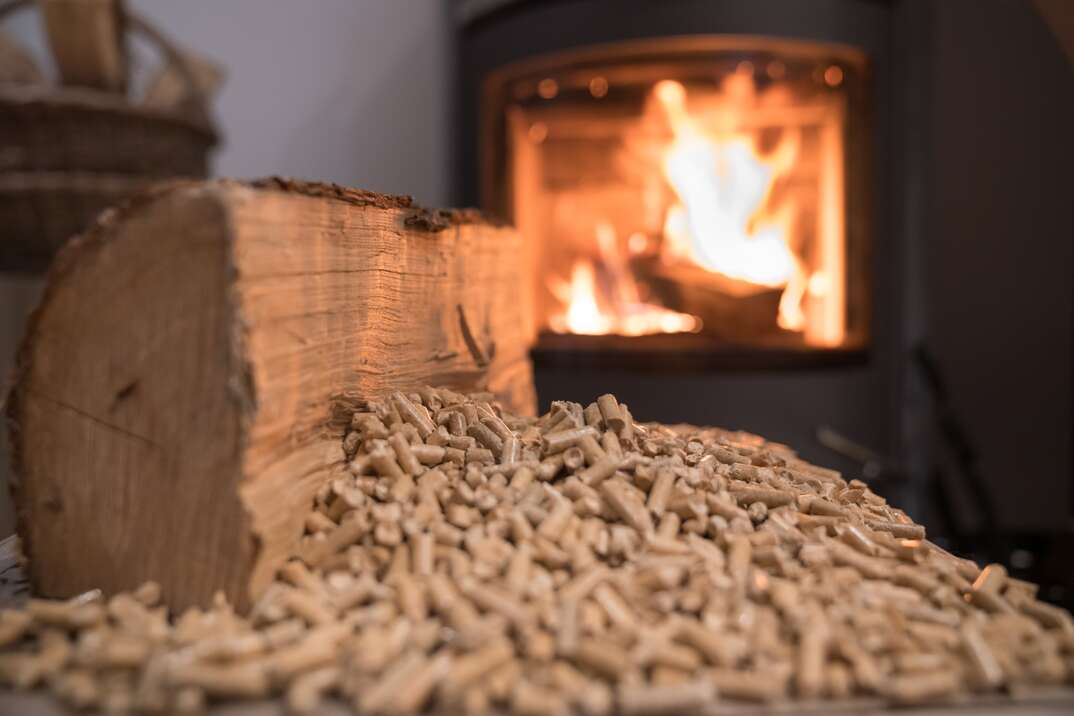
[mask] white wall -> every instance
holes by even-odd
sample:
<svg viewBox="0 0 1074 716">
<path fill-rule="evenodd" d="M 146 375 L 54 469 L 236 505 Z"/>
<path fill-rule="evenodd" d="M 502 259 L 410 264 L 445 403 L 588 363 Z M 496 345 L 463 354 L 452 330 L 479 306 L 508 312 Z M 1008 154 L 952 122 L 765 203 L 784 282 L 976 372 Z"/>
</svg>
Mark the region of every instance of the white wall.
<svg viewBox="0 0 1074 716">
<path fill-rule="evenodd" d="M 421 204 L 441 205 L 448 199 L 450 32 L 446 4 L 439 0 L 228 0 L 224 1 L 128 0 L 128 6 L 158 26 L 179 44 L 215 59 L 227 69 L 228 77 L 216 104 L 216 116 L 226 141 L 216 156 L 215 175 L 236 177 L 253 177 L 276 174 L 328 181 L 392 193 L 412 194 Z M 0 376 L 7 376 L 24 317 L 36 296 L 36 282 L 0 277 Z M 43 47 L 38 20 L 32 11 L 24 11 L 3 26 L 21 42 L 39 50 Z M 5 484 L 0 485 L 0 539 L 14 528 Z M 0 483 L 4 483 L 8 462 L 0 439 Z"/>
</svg>

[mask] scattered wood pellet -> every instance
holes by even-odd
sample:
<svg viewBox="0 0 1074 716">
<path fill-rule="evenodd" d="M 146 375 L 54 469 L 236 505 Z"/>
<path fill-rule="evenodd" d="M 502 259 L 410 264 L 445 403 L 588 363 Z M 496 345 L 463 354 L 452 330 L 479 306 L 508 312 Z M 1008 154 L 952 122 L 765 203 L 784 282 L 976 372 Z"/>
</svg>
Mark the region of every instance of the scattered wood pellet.
<svg viewBox="0 0 1074 716">
<path fill-rule="evenodd" d="M 0 610 L 0 685 L 48 689 L 73 709 L 197 713 L 211 700 L 284 697 L 292 713 L 314 713 L 329 696 L 370 714 L 486 713 L 652 716 L 704 712 L 717 702 L 877 698 L 909 704 L 1074 680 L 1074 621 L 1067 612 L 1038 600 L 1035 585 L 1010 577 L 1001 564 L 981 568 L 926 541 L 924 530 L 860 482 L 799 460 L 790 449 L 745 433 L 709 428 L 636 423 L 627 406 L 606 393 L 587 405 L 560 400 L 540 419 L 508 415 L 489 394 L 464 396 L 447 389 L 425 388 L 363 403 L 340 438 L 347 462 L 321 490 L 302 523 L 306 532 L 300 547 L 244 616 L 222 600 L 168 618 L 156 583 L 107 598 L 96 590 L 66 601 L 31 599 L 20 608 Z"/>
<path fill-rule="evenodd" d="M 866 519 L 865 524 L 874 530 L 889 532 L 894 536 L 900 538 L 920 540 L 925 538 L 925 530 L 923 526 L 910 523 L 886 520 L 876 520 Z"/>
<path fill-rule="evenodd" d="M 770 702 L 785 698 L 789 671 L 766 671 L 717 668 L 708 671 L 705 676 L 716 688 L 718 694 L 728 699 L 756 702 Z"/>
<path fill-rule="evenodd" d="M 957 672 L 950 670 L 916 674 L 894 677 L 884 687 L 885 694 L 899 704 L 917 704 L 948 699 L 955 695 L 963 684 Z"/>
<path fill-rule="evenodd" d="M 622 415 L 620 406 L 614 395 L 609 394 L 605 394 L 598 397 L 596 402 L 605 427 L 619 435 L 626 425 L 626 421 Z"/>
<path fill-rule="evenodd" d="M 682 714 L 699 712 L 707 705 L 712 703 L 716 694 L 714 684 L 709 680 L 703 678 L 685 683 L 665 686 L 650 686 L 624 685 L 619 688 L 618 696 L 620 711 L 624 716 L 675 716 Z"/>
</svg>

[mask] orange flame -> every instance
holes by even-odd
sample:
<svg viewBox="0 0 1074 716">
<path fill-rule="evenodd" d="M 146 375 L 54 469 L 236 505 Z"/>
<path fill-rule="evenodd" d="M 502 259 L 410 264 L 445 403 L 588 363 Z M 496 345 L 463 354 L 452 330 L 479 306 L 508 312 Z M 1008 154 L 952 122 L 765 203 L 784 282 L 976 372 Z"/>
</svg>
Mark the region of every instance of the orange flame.
<svg viewBox="0 0 1074 716">
<path fill-rule="evenodd" d="M 596 228 L 597 243 L 600 250 L 599 266 L 608 277 L 607 288 L 603 289 L 598 284 L 595 263 L 588 259 L 578 259 L 573 264 L 569 283 L 550 279 L 549 288 L 566 308 L 563 313 L 550 316 L 549 325 L 554 332 L 587 335 L 615 334 L 629 336 L 638 336 L 662 333 L 697 332 L 701 327 L 701 320 L 691 315 L 677 312 L 643 301 L 640 297 L 640 291 L 628 266 L 624 263 L 614 228 L 606 222 L 600 222 Z M 602 302 L 608 309 L 602 309 Z"/>
<path fill-rule="evenodd" d="M 593 264 L 587 260 L 577 260 L 572 267 L 570 283 L 566 285 L 560 284 L 553 285 L 553 291 L 567 307 L 566 313 L 551 317 L 551 327 L 555 332 L 585 335 L 601 335 L 611 333 L 613 328 L 613 320 L 601 310 L 597 302 L 597 290 Z"/>
</svg>

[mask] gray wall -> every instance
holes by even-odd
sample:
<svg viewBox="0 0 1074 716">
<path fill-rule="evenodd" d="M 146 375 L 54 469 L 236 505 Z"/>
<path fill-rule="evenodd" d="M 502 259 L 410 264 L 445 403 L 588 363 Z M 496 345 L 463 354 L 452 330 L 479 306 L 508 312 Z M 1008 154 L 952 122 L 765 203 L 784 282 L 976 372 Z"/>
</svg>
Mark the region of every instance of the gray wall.
<svg viewBox="0 0 1074 716">
<path fill-rule="evenodd" d="M 329 181 L 393 193 L 406 193 L 429 205 L 442 205 L 448 197 L 447 172 L 450 26 L 445 5 L 437 0 L 318 0 L 314 2 L 267 2 L 263 0 L 228 0 L 224 2 L 176 2 L 172 0 L 128 0 L 128 5 L 160 27 L 178 43 L 213 58 L 226 68 L 228 76 L 216 106 L 216 116 L 226 137 L 215 163 L 216 175 L 242 177 L 278 174 Z M 36 299 L 37 282 L 0 277 L 0 375 L 6 376 L 26 312 Z M 19 41 L 38 49 L 43 46 L 36 15 L 24 11 L 5 26 Z M 0 484 L 0 538 L 12 530 L 12 518 L 6 489 Z M 7 459 L 0 444 L 0 483 L 6 478 Z"/>
<path fill-rule="evenodd" d="M 315 3 L 250 0 L 204 3 L 178 3 L 171 0 L 135 0 L 134 5 L 184 43 L 219 60 L 230 75 L 219 98 L 218 116 L 228 138 L 216 164 L 219 175 L 243 177 L 286 174 L 395 193 L 412 194 L 420 201 L 435 205 L 444 202 L 447 192 L 448 25 L 445 10 L 439 0 L 319 0 Z"/>
</svg>

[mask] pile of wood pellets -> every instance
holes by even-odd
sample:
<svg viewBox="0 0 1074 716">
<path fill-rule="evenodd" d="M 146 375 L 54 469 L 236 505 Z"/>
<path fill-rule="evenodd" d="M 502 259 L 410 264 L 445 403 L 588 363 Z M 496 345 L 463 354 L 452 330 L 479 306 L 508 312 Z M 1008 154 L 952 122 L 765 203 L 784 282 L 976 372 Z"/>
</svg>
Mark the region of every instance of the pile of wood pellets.
<svg viewBox="0 0 1074 716">
<path fill-rule="evenodd" d="M 348 469 L 318 493 L 300 550 L 246 615 L 237 615 L 225 600 L 169 618 L 154 584 L 108 598 L 96 591 L 62 603 L 38 600 L 0 614 L 0 682 L 19 688 L 46 687 L 70 706 L 118 712 L 197 712 L 213 701 L 284 696 L 291 711 L 308 714 L 326 698 L 341 699 L 363 714 L 482 713 L 497 711 L 521 716 L 686 714 L 715 703 L 877 699 L 897 704 L 964 699 L 976 693 L 1074 681 L 1074 622 L 1068 613 L 1037 600 L 1034 585 L 1009 577 L 1000 564 L 980 568 L 927 542 L 923 529 L 860 482 L 803 461 L 788 448 L 745 433 L 709 428 L 635 423 L 627 406 L 604 394 L 589 406 L 557 401 L 542 418 L 510 416 L 486 395 L 463 396 L 444 388 L 361 403 L 344 438 Z"/>
</svg>

